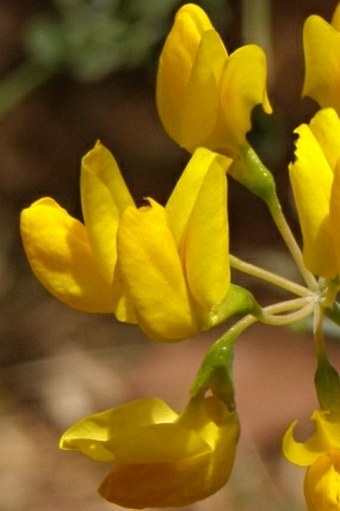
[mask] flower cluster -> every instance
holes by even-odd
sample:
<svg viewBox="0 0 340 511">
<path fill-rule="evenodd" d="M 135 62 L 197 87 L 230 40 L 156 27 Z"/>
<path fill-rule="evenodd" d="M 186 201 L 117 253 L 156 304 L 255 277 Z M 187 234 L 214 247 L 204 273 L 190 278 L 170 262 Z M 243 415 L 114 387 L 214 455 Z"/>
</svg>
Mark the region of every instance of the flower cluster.
<svg viewBox="0 0 340 511">
<path fill-rule="evenodd" d="M 112 464 L 111 470 L 99 488 L 100 494 L 110 502 L 130 508 L 184 506 L 213 494 L 227 482 L 232 469 L 239 435 L 239 420 L 235 405 L 232 368 L 234 345 L 243 331 L 257 321 L 273 325 L 286 325 L 313 315 L 316 364 L 315 384 L 320 406 L 311 416 L 316 430 L 306 442 L 300 444 L 293 437 L 294 423 L 284 436 L 283 451 L 288 461 L 308 468 L 305 480 L 305 496 L 309 511 L 340 511 L 340 378 L 327 359 L 322 320 L 326 316 L 340 325 L 340 306 L 336 300 L 340 285 L 340 118 L 340 4 L 336 10 L 331 24 L 313 14 L 306 21 L 303 35 L 306 69 L 303 92 L 317 101 L 321 108 L 309 122 L 298 126 L 295 156 L 288 169 L 303 239 L 301 250 L 290 229 L 277 196 L 273 177 L 248 142 L 252 109 L 259 104 L 267 114 L 271 113 L 266 87 L 266 59 L 263 50 L 255 45 L 243 46 L 230 55 L 205 12 L 193 3 L 179 8 L 161 54 L 157 76 L 156 101 L 161 122 L 171 138 L 190 153 L 190 158 L 165 206 L 147 196 L 143 207 L 137 207 L 112 154 L 99 142 L 82 159 L 80 184 L 83 222 L 72 217 L 50 197 L 42 198 L 22 211 L 21 230 L 24 248 L 33 272 L 50 293 L 69 306 L 87 312 L 113 314 L 119 321 L 137 324 L 150 339 L 168 342 L 184 340 L 224 322 L 235 315 L 242 316 L 209 349 L 193 383 L 189 402 L 181 414 L 176 413 L 160 399 L 141 399 L 82 419 L 65 432 L 59 445 L 62 449 L 79 451 L 93 460 Z M 227 203 L 228 174 L 264 201 L 304 281 L 300 284 L 243 261 L 229 253 L 229 237 Z M 231 267 L 268 282 L 294 295 L 292 299 L 261 307 L 249 291 L 231 282 Z"/>
<path fill-rule="evenodd" d="M 178 182 L 165 207 L 149 197 L 145 206 L 137 208 L 128 190 L 113 155 L 98 141 L 94 148 L 82 159 L 81 178 L 81 195 L 84 224 L 72 217 L 51 198 L 40 199 L 21 212 L 21 232 L 25 250 L 34 274 L 54 296 L 74 308 L 88 312 L 113 313 L 120 321 L 139 324 L 145 333 L 153 339 L 172 341 L 189 338 L 200 330 L 210 328 L 221 320 L 216 307 L 227 294 L 230 281 L 228 254 L 227 194 L 225 173 L 230 163 L 229 159 L 203 148 L 197 149 Z M 210 267 L 203 262 L 212 259 L 217 263 Z"/>
</svg>

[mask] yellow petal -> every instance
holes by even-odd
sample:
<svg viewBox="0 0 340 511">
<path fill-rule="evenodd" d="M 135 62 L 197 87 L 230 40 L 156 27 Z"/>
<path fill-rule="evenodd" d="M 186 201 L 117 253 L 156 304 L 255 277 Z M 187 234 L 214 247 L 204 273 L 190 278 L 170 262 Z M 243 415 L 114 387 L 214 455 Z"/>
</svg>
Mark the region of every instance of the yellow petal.
<svg viewBox="0 0 340 511">
<path fill-rule="evenodd" d="M 104 277 L 108 282 L 112 282 L 117 257 L 116 236 L 120 216 L 127 207 L 133 206 L 134 202 L 127 188 L 116 161 L 112 155 L 101 143 L 97 142 L 94 148 L 86 154 L 82 161 L 81 176 L 81 192 L 82 208 L 86 227 L 93 253 Z"/>
<path fill-rule="evenodd" d="M 314 15 L 307 18 L 304 26 L 303 37 L 305 60 L 305 79 L 303 89 L 303 95 L 308 95 L 317 101 L 321 107 L 325 107 L 330 106 L 334 108 L 340 113 L 340 98 L 339 94 L 340 80 L 340 33 L 333 27 L 319 16 Z"/>
<path fill-rule="evenodd" d="M 108 442 L 117 435 L 120 435 L 130 429 L 142 428 L 147 426 L 174 422 L 178 416 L 166 403 L 160 399 L 152 398 L 141 399 L 98 413 L 89 416 L 81 420 L 69 428 L 61 437 L 59 445 L 61 449 L 70 450 L 76 450 L 97 461 L 114 461 L 116 458 L 114 452 L 108 446 Z"/>
<path fill-rule="evenodd" d="M 220 95 L 225 123 L 225 143 L 231 155 L 239 154 L 239 146 L 246 143 L 245 135 L 251 128 L 251 111 L 257 104 L 262 104 L 264 109 L 267 113 L 271 113 L 271 108 L 267 96 L 266 88 L 267 72 L 266 58 L 262 49 L 255 45 L 248 45 L 240 48 L 231 54 L 222 73 Z"/>
<path fill-rule="evenodd" d="M 106 444 L 107 448 L 114 453 L 116 463 L 133 464 L 174 462 L 178 460 L 200 455 L 211 452 L 211 448 L 195 431 L 187 429 L 178 424 L 155 424 L 142 427 L 134 427 L 133 423 L 125 430 L 118 430 Z"/>
<path fill-rule="evenodd" d="M 204 432 L 204 425 L 209 429 L 210 423 L 214 422 L 214 432 L 213 451 L 209 453 L 195 456 L 170 463 L 140 464 L 125 464 L 119 465 L 106 477 L 99 490 L 100 494 L 109 501 L 125 507 L 134 508 L 154 507 L 185 506 L 209 496 L 219 490 L 228 480 L 233 464 L 239 433 L 239 423 L 236 413 L 228 413 L 224 404 L 215 402 L 215 397 L 212 402 L 205 404 L 196 413 L 190 404 L 190 413 L 197 416 L 201 433 Z"/>
<path fill-rule="evenodd" d="M 136 317 L 134 304 L 129 295 L 123 279 L 119 265 L 116 265 L 114 272 L 112 286 L 112 302 L 113 306 L 114 314 L 117 319 L 122 322 L 134 323 L 137 324 L 138 322 Z"/>
<path fill-rule="evenodd" d="M 112 312 L 112 305 L 110 285 L 104 280 L 98 269 L 90 248 L 85 227 L 80 222 L 73 218 L 51 198 L 44 198 L 34 203 L 28 208 L 23 210 L 21 216 L 21 232 L 25 251 L 33 272 L 37 278 L 48 291 L 61 301 L 74 308 L 88 312 L 105 313 Z"/>
<path fill-rule="evenodd" d="M 229 158 L 224 157 L 205 148 L 198 148 L 195 151 L 178 181 L 165 207 L 169 225 L 179 251 L 181 251 L 185 231 L 191 214 L 208 172 L 211 166 L 219 166 L 225 173 L 232 162 Z"/>
<path fill-rule="evenodd" d="M 185 235 L 184 256 L 186 275 L 190 290 L 195 300 L 204 310 L 208 311 L 222 300 L 227 293 L 230 282 L 229 255 L 229 240 L 227 210 L 227 182 L 225 173 L 216 158 L 206 174 L 189 219 Z"/>
<path fill-rule="evenodd" d="M 102 462 L 113 461 L 117 463 L 152 463 L 171 462 L 203 454 L 211 451 L 211 446 L 192 428 L 187 428 L 175 421 L 179 416 L 162 401 L 158 399 L 151 398 L 137 400 L 113 409 L 95 414 L 81 420 L 64 433 L 60 441 L 60 448 L 67 450 L 78 450 L 94 460 Z"/>
<path fill-rule="evenodd" d="M 293 422 L 285 434 L 283 440 L 282 447 L 285 457 L 291 462 L 301 466 L 308 466 L 315 462 L 318 457 L 326 453 L 333 448 L 340 449 L 340 423 L 334 422 L 327 416 L 327 412 L 314 411 L 311 418 L 315 425 L 315 432 L 303 443 L 295 441 L 293 434 L 297 421 Z"/>
<path fill-rule="evenodd" d="M 223 44 L 204 11 L 198 6 L 191 4 L 187 4 L 178 11 L 174 24 L 165 43 L 160 59 L 157 80 L 156 98 L 159 115 L 168 134 L 180 145 L 191 151 L 203 141 L 211 131 L 216 121 L 218 112 L 218 82 L 227 54 Z"/>
<path fill-rule="evenodd" d="M 296 147 L 296 161 L 289 166 L 290 178 L 303 236 L 303 252 L 305 263 L 309 270 L 315 274 L 327 278 L 333 278 L 337 272 L 337 263 L 329 220 L 330 198 L 333 179 L 333 172 L 329 165 L 325 155 L 311 129 L 306 125 L 301 125 L 296 131 L 299 135 Z"/>
<path fill-rule="evenodd" d="M 103 412 L 97 413 L 82 419 L 71 427 L 62 435 L 59 445 L 61 449 L 68 450 L 77 450 L 96 461 L 104 462 L 109 461 L 114 461 L 116 458 L 115 453 L 108 446 L 108 442 L 117 435 L 128 435 L 129 429 L 143 428 L 152 425 L 172 423 L 176 420 L 178 416 L 166 403 L 159 399 L 153 398 L 137 400 Z"/>
<path fill-rule="evenodd" d="M 336 8 L 333 15 L 332 19 L 331 24 L 339 33 L 340 31 L 340 3 L 339 3 Z"/>
<path fill-rule="evenodd" d="M 219 136 L 215 137 L 218 141 L 210 139 L 216 127 L 219 117 L 220 100 L 219 95 L 219 84 L 222 72 L 227 56 L 226 51 L 220 38 L 216 31 L 211 30 L 204 33 L 193 65 L 191 74 L 186 93 L 185 101 L 181 112 L 175 112 L 176 115 L 180 114 L 182 118 L 178 143 L 190 152 L 199 146 L 206 146 L 209 139 L 210 141 L 208 147 L 216 150 L 215 144 L 219 143 Z"/>
<path fill-rule="evenodd" d="M 118 231 L 118 263 L 128 290 L 135 307 L 139 325 L 151 338 L 166 340 L 176 340 L 188 338 L 197 333 L 197 324 L 192 312 L 190 301 L 181 264 L 174 240 L 168 226 L 164 209 L 154 201 L 150 200 L 150 206 L 138 209 L 130 207 L 123 214 Z"/>
<path fill-rule="evenodd" d="M 158 68 L 156 98 L 159 114 L 166 129 L 174 139 L 179 132 L 181 123 L 179 115 L 174 115 L 182 110 L 191 73 L 193 63 L 204 31 L 212 29 L 212 26 L 204 11 L 197 6 L 190 4 L 184 6 L 177 12 L 174 24 L 166 40 L 161 54 Z"/>
<path fill-rule="evenodd" d="M 340 120 L 338 115 L 333 108 L 325 108 L 318 111 L 309 124 L 309 126 L 313 134 L 321 148 L 326 158 L 331 169 L 333 170 L 340 156 L 340 147 L 339 143 L 340 135 Z"/>
<path fill-rule="evenodd" d="M 318 458 L 308 470 L 306 474 L 304 485 L 304 490 L 308 511 L 335 511 L 340 509 L 340 450 L 332 450 Z"/>
<path fill-rule="evenodd" d="M 339 227 L 340 209 L 340 158 L 336 164 L 334 170 L 334 176 L 332 189 L 330 203 L 330 224 L 334 246 L 335 251 L 337 259 L 337 268 L 338 274 L 340 271 L 340 231 Z"/>
</svg>

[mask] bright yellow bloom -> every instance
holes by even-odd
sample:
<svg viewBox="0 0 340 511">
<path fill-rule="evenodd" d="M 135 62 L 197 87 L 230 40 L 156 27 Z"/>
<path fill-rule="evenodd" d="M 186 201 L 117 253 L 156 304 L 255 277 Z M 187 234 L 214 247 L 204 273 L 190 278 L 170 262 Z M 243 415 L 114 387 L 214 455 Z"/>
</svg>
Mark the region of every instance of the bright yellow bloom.
<svg viewBox="0 0 340 511">
<path fill-rule="evenodd" d="M 305 59 L 305 78 L 303 90 L 303 95 L 308 95 L 317 101 L 321 107 L 333 107 L 340 115 L 340 97 L 339 93 L 340 83 L 340 6 L 338 5 L 333 17 L 331 25 L 317 15 L 308 16 L 304 26 L 303 39 Z"/>
<path fill-rule="evenodd" d="M 334 278 L 340 270 L 340 232 L 339 228 L 340 208 L 340 120 L 334 109 L 321 109 L 308 125 L 304 124 L 295 130 L 299 137 L 296 144 L 295 160 L 290 166 L 290 177 L 303 235 L 303 254 L 305 263 L 308 269 L 315 274 L 327 278 Z"/>
<path fill-rule="evenodd" d="M 295 441 L 293 434 L 296 422 L 292 424 L 284 436 L 283 441 L 283 451 L 287 459 L 293 463 L 300 466 L 309 467 L 306 473 L 304 488 L 305 496 L 309 511 L 340 511 L 340 425 L 339 416 L 326 411 L 314 411 L 311 418 L 315 424 L 315 430 L 312 435 L 306 442 L 302 443 Z"/>
<path fill-rule="evenodd" d="M 230 276 L 228 257 L 227 193 L 225 172 L 231 161 L 206 149 L 198 149 L 192 157 L 173 192 L 165 208 L 148 198 L 148 205 L 137 209 L 111 153 L 99 143 L 82 159 L 81 180 L 81 195 L 84 224 L 73 218 L 51 198 L 43 198 L 24 210 L 21 216 L 21 231 L 25 250 L 32 269 L 39 281 L 56 297 L 70 306 L 83 311 L 115 314 L 120 321 L 137 323 L 151 338 L 170 341 L 188 338 L 220 321 L 215 309 L 229 290 Z"/>
<path fill-rule="evenodd" d="M 340 450 L 332 450 L 317 459 L 307 471 L 304 486 L 305 496 L 309 511 L 340 511 Z"/>
<path fill-rule="evenodd" d="M 114 409 L 95 414 L 80 421 L 65 432 L 60 441 L 60 448 L 67 450 L 77 450 L 96 461 L 114 463 L 113 468 L 99 488 L 99 493 L 110 502 L 129 508 L 184 506 L 213 494 L 227 483 L 233 464 L 239 433 L 239 424 L 237 412 L 229 412 L 224 402 L 213 396 L 193 398 L 179 416 L 162 401 L 154 398 L 137 400 Z"/>
<path fill-rule="evenodd" d="M 261 48 L 255 45 L 248 45 L 240 48 L 229 56 L 221 40 L 204 11 L 198 5 L 188 4 L 180 8 L 176 16 L 174 24 L 166 40 L 159 62 L 156 99 L 159 114 L 166 131 L 179 145 L 191 152 L 198 146 L 204 146 L 231 156 L 239 155 L 240 146 L 246 145 L 245 135 L 251 128 L 251 109 L 261 103 L 267 112 L 272 112 L 266 94 L 266 58 Z"/>
</svg>

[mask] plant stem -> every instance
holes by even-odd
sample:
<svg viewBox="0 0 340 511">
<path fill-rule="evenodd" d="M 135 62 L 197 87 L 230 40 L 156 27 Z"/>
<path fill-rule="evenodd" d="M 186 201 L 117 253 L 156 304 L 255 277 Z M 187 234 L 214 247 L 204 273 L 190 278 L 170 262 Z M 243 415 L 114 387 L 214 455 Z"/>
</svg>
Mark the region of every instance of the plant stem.
<svg viewBox="0 0 340 511">
<path fill-rule="evenodd" d="M 312 302 L 302 298 L 296 300 L 296 306 L 299 306 L 298 310 L 291 313 L 282 315 L 276 314 L 270 314 L 266 311 L 264 311 L 263 315 L 259 320 L 264 323 L 275 326 L 284 326 L 305 318 L 313 312 L 314 306 Z M 298 305 L 298 300 L 301 300 L 300 304 Z M 300 306 L 304 303 L 306 304 L 302 307 Z M 290 306 L 293 306 L 292 302 Z"/>
<path fill-rule="evenodd" d="M 223 399 L 232 405 L 234 396 L 233 391 L 232 374 L 233 354 L 234 346 L 241 333 L 250 326 L 257 321 L 261 321 L 262 317 L 256 317 L 252 314 L 248 314 L 238 321 L 221 336 L 209 349 L 204 358 L 191 388 L 191 394 L 194 396 L 204 393 L 209 387 L 213 392 L 217 394 L 221 393 Z M 310 300 L 306 297 L 301 297 L 296 299 L 285 301 L 265 307 L 262 312 L 264 320 L 270 324 L 284 325 L 305 317 L 311 313 L 315 305 L 312 300 Z M 282 316 L 274 316 L 284 312 L 292 311 L 292 310 L 296 312 Z M 223 390 L 218 390 L 220 386 Z"/>
<path fill-rule="evenodd" d="M 286 290 L 298 296 L 306 296 L 310 294 L 309 289 L 274 273 L 242 260 L 233 255 L 230 254 L 229 259 L 231 267 L 237 270 L 242 272 L 253 276 L 281 288 Z"/>
<path fill-rule="evenodd" d="M 305 266 L 301 250 L 297 243 L 295 238 L 283 213 L 280 203 L 275 193 L 267 203 L 267 204 L 273 219 L 281 235 L 287 246 L 309 289 L 313 291 L 318 289 L 317 281 L 313 275 Z"/>
<path fill-rule="evenodd" d="M 262 309 L 263 318 L 268 320 L 266 324 L 286 325 L 298 319 L 301 319 L 308 316 L 313 311 L 315 304 L 311 301 L 309 301 L 305 298 L 296 298 L 298 299 L 288 300 L 267 306 Z M 216 342 L 220 342 L 224 338 L 229 339 L 232 343 L 236 341 L 240 334 L 247 328 L 257 321 L 261 321 L 262 317 L 256 317 L 251 314 L 249 314 L 238 321 Z M 275 322 L 275 315 L 285 312 L 291 311 L 297 309 L 299 310 L 291 315 L 280 316 L 276 316 L 277 322 Z M 300 313 L 299 316 L 295 313 Z"/>
<path fill-rule="evenodd" d="M 316 353 L 318 360 L 328 359 L 325 350 L 325 344 L 323 330 L 323 314 L 324 308 L 319 304 L 315 306 L 314 315 L 314 319 L 313 330 L 315 346 Z"/>
</svg>

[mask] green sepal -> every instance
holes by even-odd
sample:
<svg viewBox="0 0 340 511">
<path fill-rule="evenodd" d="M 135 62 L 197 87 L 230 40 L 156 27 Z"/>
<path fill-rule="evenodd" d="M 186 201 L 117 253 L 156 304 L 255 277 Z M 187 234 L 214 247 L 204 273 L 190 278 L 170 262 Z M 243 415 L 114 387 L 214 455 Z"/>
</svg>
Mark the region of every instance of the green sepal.
<svg viewBox="0 0 340 511">
<path fill-rule="evenodd" d="M 249 146 L 245 146 L 242 150 L 242 154 L 241 157 L 234 160 L 228 171 L 231 176 L 251 191 L 251 192 L 259 197 L 267 203 L 271 203 L 276 197 L 276 188 L 275 181 L 272 174 L 263 164 L 253 149 Z"/>
<path fill-rule="evenodd" d="M 191 393 L 194 397 L 204 393 L 209 390 L 215 395 L 224 401 L 230 410 L 235 410 L 233 378 L 232 377 L 233 349 L 234 344 L 239 334 L 233 327 L 214 343 L 207 353 L 203 361 L 191 388 Z M 210 323 L 207 328 L 225 321 L 236 315 L 244 316 L 251 314 L 257 317 L 261 316 L 261 308 L 256 301 L 252 294 L 247 290 L 235 284 L 231 284 L 227 294 L 221 303 L 217 305 L 211 313 Z"/>
<path fill-rule="evenodd" d="M 340 379 L 336 370 L 323 355 L 319 358 L 314 380 L 320 407 L 325 410 L 340 412 Z"/>
<path fill-rule="evenodd" d="M 236 315 L 240 315 L 243 316 L 247 314 L 252 314 L 256 317 L 260 315 L 261 308 L 251 293 L 246 289 L 234 284 L 230 284 L 228 292 L 222 301 L 210 311 L 208 320 L 203 329 L 207 330 L 214 326 L 226 321 Z"/>
<path fill-rule="evenodd" d="M 333 302 L 332 306 L 324 309 L 324 314 L 331 320 L 336 324 L 340 326 L 340 304 L 337 302 Z"/>
<path fill-rule="evenodd" d="M 192 396 L 196 396 L 204 393 L 209 390 L 215 395 L 224 401 L 227 405 L 230 411 L 235 410 L 234 389 L 232 372 L 233 356 L 233 348 L 236 335 L 231 329 L 218 340 L 212 346 L 207 353 L 204 359 L 193 383 L 191 389 Z"/>
</svg>

